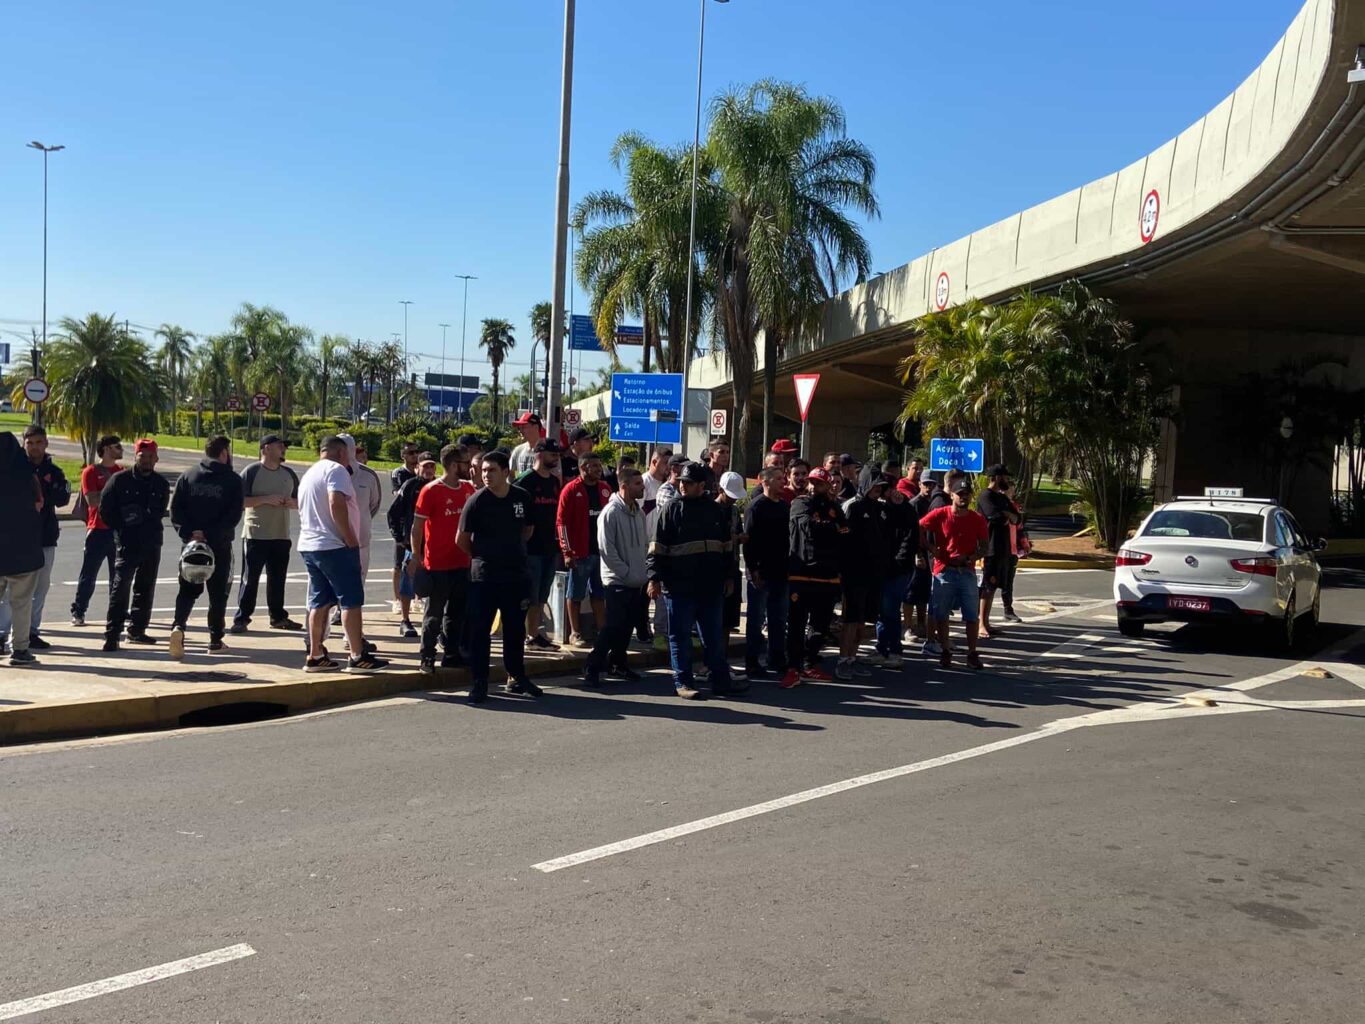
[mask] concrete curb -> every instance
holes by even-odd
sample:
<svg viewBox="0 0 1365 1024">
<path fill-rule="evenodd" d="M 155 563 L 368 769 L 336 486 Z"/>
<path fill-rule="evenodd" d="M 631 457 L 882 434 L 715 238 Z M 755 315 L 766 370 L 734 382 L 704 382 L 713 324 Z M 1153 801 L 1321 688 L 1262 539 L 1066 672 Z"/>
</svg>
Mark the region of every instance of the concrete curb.
<svg viewBox="0 0 1365 1024">
<path fill-rule="evenodd" d="M 0 707 L 0 746 L 34 741 L 181 727 L 181 717 L 194 711 L 245 703 L 264 703 L 284 706 L 289 714 L 426 690 L 459 690 L 467 688 L 470 679 L 466 669 L 438 669 L 435 676 L 427 676 L 412 668 L 367 674 L 339 673 L 280 682 L 246 682 L 168 694 L 141 694 L 83 699 L 60 703 Z M 589 652 L 568 651 L 551 658 L 536 658 L 527 662 L 528 676 L 537 677 L 579 674 Z M 630 649 L 628 661 L 636 669 L 669 664 L 667 651 Z M 507 676 L 496 658 L 490 672 L 490 685 L 502 684 Z M 730 652 L 743 651 L 743 637 L 731 637 Z"/>
<path fill-rule="evenodd" d="M 1020 560 L 1018 568 L 1040 568 L 1074 570 L 1112 570 L 1115 565 L 1114 556 L 1110 556 L 1039 558 L 1025 558 Z"/>
</svg>

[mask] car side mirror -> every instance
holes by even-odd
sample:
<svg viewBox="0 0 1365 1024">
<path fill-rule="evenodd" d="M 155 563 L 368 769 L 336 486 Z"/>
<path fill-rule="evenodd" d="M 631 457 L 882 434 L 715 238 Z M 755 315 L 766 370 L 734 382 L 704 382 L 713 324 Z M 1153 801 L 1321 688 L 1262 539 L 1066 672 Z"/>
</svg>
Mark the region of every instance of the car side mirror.
<svg viewBox="0 0 1365 1024">
<path fill-rule="evenodd" d="M 1322 552 L 1328 548 L 1328 541 L 1324 538 L 1318 538 L 1313 542 L 1312 549 L 1315 552 Z"/>
</svg>

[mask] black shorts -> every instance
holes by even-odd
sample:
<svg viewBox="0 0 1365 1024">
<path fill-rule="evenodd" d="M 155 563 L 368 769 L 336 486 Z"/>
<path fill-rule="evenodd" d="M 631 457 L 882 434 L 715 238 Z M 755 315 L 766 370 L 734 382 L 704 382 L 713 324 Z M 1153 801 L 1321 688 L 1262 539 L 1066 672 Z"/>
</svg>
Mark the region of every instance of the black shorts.
<svg viewBox="0 0 1365 1024">
<path fill-rule="evenodd" d="M 880 612 L 880 602 L 881 587 L 874 584 L 860 583 L 845 584 L 843 591 L 841 616 L 844 624 L 865 624 L 875 622 Z"/>
<path fill-rule="evenodd" d="M 404 564 L 405 559 L 410 549 L 406 546 L 395 542 L 394 549 L 394 569 L 402 569 Z"/>
<path fill-rule="evenodd" d="M 980 588 L 983 593 L 992 593 L 1000 588 L 1005 581 L 1007 573 L 1009 556 L 989 556 L 984 558 Z"/>
<path fill-rule="evenodd" d="M 926 567 L 922 569 L 916 568 L 913 573 L 907 593 L 906 603 L 916 607 L 928 605 L 930 599 L 932 582 L 932 570 Z"/>
</svg>

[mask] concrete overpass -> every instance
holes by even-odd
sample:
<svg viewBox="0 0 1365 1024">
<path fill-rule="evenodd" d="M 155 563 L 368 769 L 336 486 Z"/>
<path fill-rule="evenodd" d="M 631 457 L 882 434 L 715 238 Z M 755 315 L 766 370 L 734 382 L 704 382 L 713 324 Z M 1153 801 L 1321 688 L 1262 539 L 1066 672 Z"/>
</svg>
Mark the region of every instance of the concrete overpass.
<svg viewBox="0 0 1365 1024">
<path fill-rule="evenodd" d="M 1150 154 L 1112 174 L 992 224 L 841 294 L 825 306 L 820 331 L 789 348 L 778 372 L 777 409 L 785 428 L 797 420 L 791 373 L 817 371 L 823 374 L 810 425 L 810 449 L 864 450 L 869 431 L 893 422 L 903 398 L 893 370 L 914 344 L 914 319 L 974 296 L 989 301 L 1077 277 L 1116 301 L 1141 332 L 1166 341 L 1180 383 L 1179 409 L 1156 475 L 1160 494 L 1186 493 L 1211 481 L 1274 490 L 1265 468 L 1228 429 L 1230 387 L 1243 372 L 1268 372 L 1308 355 L 1338 358 L 1346 370 L 1332 370 L 1338 384 L 1365 387 L 1365 101 L 1365 83 L 1347 82 L 1365 38 L 1365 0 L 1307 0 L 1280 41 L 1247 79 L 1212 111 Z M 713 406 L 734 409 L 735 397 L 723 354 L 695 361 L 688 385 L 709 394 Z M 1326 525 L 1329 483 L 1324 471 L 1304 470 L 1295 489 L 1294 508 L 1313 529 Z M 601 398 L 580 403 L 589 419 L 609 414 Z M 692 450 L 706 435 L 696 410 L 689 410 L 698 425 L 688 429 Z M 749 400 L 762 403 L 758 387 Z"/>
</svg>

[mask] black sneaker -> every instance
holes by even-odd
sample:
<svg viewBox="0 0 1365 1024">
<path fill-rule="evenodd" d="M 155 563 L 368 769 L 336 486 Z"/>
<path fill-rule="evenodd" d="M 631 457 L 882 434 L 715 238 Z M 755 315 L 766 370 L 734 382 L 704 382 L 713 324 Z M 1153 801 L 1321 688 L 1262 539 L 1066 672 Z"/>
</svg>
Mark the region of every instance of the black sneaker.
<svg viewBox="0 0 1365 1024">
<path fill-rule="evenodd" d="M 401 638 L 412 639 L 418 637 L 418 632 L 410 621 L 405 620 L 400 623 L 398 633 Z"/>
<path fill-rule="evenodd" d="M 376 658 L 372 655 L 367 653 L 358 658 L 354 657 L 348 657 L 347 670 L 351 672 L 372 672 L 383 668 L 387 665 L 387 661 Z"/>
<path fill-rule="evenodd" d="M 37 659 L 28 649 L 20 650 L 15 648 L 10 655 L 9 659 L 11 665 L 18 665 L 33 664 L 37 663 Z"/>
<path fill-rule="evenodd" d="M 220 652 L 226 650 L 227 647 L 222 638 L 218 637 L 219 638 L 211 638 L 207 648 L 211 652 Z"/>
<path fill-rule="evenodd" d="M 526 648 L 549 651 L 556 651 L 560 650 L 560 646 L 556 644 L 543 634 L 538 634 L 527 641 Z"/>
<path fill-rule="evenodd" d="M 421 657 L 419 664 L 419 672 L 425 675 L 434 675 L 436 671 L 436 665 L 434 657 Z"/>
<path fill-rule="evenodd" d="M 607 672 L 607 677 L 612 680 L 622 681 L 634 683 L 640 682 L 644 679 L 641 674 L 627 667 L 617 667 L 615 668 L 609 668 Z"/>
<path fill-rule="evenodd" d="M 447 654 L 442 657 L 440 664 L 440 668 L 448 668 L 455 669 L 465 667 L 465 660 L 457 654 Z"/>
<path fill-rule="evenodd" d="M 737 697 L 746 694 L 749 689 L 749 684 L 744 681 L 732 681 L 728 686 L 719 688 L 714 686 L 712 690 L 713 697 L 722 698 Z"/>
<path fill-rule="evenodd" d="M 126 637 L 127 643 L 138 645 L 155 645 L 159 641 L 155 638 L 151 637 L 144 633 L 133 633 L 129 632 Z"/>
<path fill-rule="evenodd" d="M 602 686 L 602 680 L 598 672 L 585 669 L 582 678 L 582 686 L 590 688 L 597 688 Z"/>
<path fill-rule="evenodd" d="M 247 633 L 248 627 L 248 622 L 241 620 L 234 620 L 228 630 L 229 634 L 240 635 Z"/>
<path fill-rule="evenodd" d="M 119 651 L 120 647 L 117 637 L 107 637 L 102 646 L 103 652 L 115 652 Z"/>
<path fill-rule="evenodd" d="M 486 701 L 488 694 L 488 682 L 485 680 L 471 683 L 468 698 L 469 704 L 480 704 Z"/>
<path fill-rule="evenodd" d="M 52 644 L 37 635 L 31 635 L 29 641 L 29 649 L 34 650 L 46 650 L 51 648 Z"/>
<path fill-rule="evenodd" d="M 333 660 L 324 652 L 323 656 L 316 658 L 310 657 L 306 659 L 305 668 L 305 672 L 315 673 L 335 670 L 339 667 L 337 662 Z"/>
<path fill-rule="evenodd" d="M 287 617 L 279 620 L 272 620 L 270 623 L 270 628 L 279 630 L 290 631 L 300 631 L 305 627 L 301 624 Z"/>
<path fill-rule="evenodd" d="M 528 679 L 523 678 L 511 681 L 505 685 L 504 691 L 509 694 L 526 696 L 537 699 L 543 695 L 543 691 Z"/>
<path fill-rule="evenodd" d="M 766 669 L 759 665 L 755 664 L 750 664 L 745 666 L 745 674 L 749 680 L 762 680 L 770 678 L 770 674 Z"/>
</svg>

